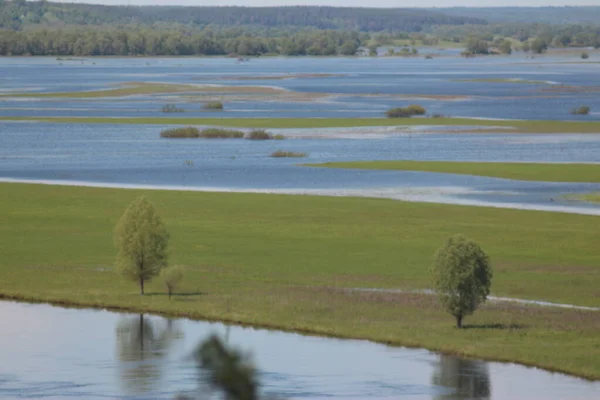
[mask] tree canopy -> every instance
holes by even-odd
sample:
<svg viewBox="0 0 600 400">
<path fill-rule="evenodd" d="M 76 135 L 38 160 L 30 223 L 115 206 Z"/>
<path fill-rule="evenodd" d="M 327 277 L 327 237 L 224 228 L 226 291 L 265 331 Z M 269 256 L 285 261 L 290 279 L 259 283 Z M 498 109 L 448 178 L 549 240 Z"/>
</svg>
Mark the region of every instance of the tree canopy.
<svg viewBox="0 0 600 400">
<path fill-rule="evenodd" d="M 142 196 L 132 202 L 125 211 L 115 228 L 114 239 L 117 250 L 116 263 L 116 268 L 119 274 L 125 278 L 140 283 L 140 293 L 144 295 L 144 283 L 157 276 L 167 264 L 167 250 L 169 235 L 161 219 L 157 214 L 153 205 Z"/>
<path fill-rule="evenodd" d="M 460 234 L 450 237 L 436 253 L 433 269 L 433 284 L 442 304 L 447 311 L 456 318 L 456 326 L 461 329 L 463 317 L 471 314 L 477 309 L 479 305 L 485 302 L 490 292 L 492 271 L 488 257 L 478 244 Z"/>
</svg>

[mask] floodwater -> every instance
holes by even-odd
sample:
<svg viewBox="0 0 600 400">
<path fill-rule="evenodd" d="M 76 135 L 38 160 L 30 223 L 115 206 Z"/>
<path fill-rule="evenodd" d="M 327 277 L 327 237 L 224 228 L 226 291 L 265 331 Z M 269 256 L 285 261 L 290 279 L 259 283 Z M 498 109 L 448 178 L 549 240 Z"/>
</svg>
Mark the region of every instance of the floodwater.
<svg viewBox="0 0 600 400">
<path fill-rule="evenodd" d="M 513 56 L 483 57 L 467 59 L 454 56 L 445 56 L 433 59 L 393 57 L 366 58 L 340 58 L 282 57 L 253 59 L 242 63 L 230 58 L 97 58 L 66 60 L 51 58 L 0 58 L 0 93 L 29 93 L 62 92 L 106 89 L 127 82 L 155 82 L 177 84 L 278 87 L 286 91 L 327 95 L 306 101 L 290 101 L 275 95 L 253 96 L 215 95 L 225 102 L 225 112 L 203 111 L 199 99 L 211 99 L 184 95 L 142 95 L 123 98 L 68 99 L 0 98 L 0 116 L 85 116 L 108 117 L 155 117 L 163 114 L 159 111 L 165 103 L 175 103 L 187 112 L 168 114 L 173 117 L 380 117 L 387 109 L 414 103 L 422 104 L 430 113 L 461 117 L 552 120 L 600 120 L 600 83 L 597 63 L 582 62 L 577 55 L 564 56 L 548 55 L 532 58 L 516 52 Z M 582 105 L 590 106 L 593 112 L 586 116 L 572 116 L 569 110 Z M 484 82 L 468 81 L 475 79 L 507 79 L 530 83 Z M 574 91 L 555 91 L 559 85 L 575 87 Z M 305 74 L 294 79 L 272 79 L 292 75 Z M 310 74 L 327 74 L 331 76 L 314 77 Z M 592 61 L 598 53 L 591 51 Z M 447 96 L 443 100 L 435 96 Z"/>
<path fill-rule="evenodd" d="M 379 399 L 452 400 L 473 399 L 514 400 L 524 399 L 567 400 L 593 399 L 600 397 L 600 382 L 591 382 L 568 376 L 513 364 L 496 363 L 441 355 L 424 350 L 390 347 L 365 341 L 341 340 L 187 320 L 170 320 L 156 316 L 125 314 L 95 310 L 67 309 L 45 305 L 0 302 L 0 313 L 5 321 L 0 337 L 0 398 L 9 400 L 24 399 L 173 399 L 178 393 L 201 398 L 216 398 L 193 358 L 193 353 L 200 342 L 215 333 L 229 344 L 251 354 L 259 373 L 263 394 L 281 399 Z"/>
<path fill-rule="evenodd" d="M 135 187 L 189 190 L 256 192 L 348 196 L 370 196 L 404 200 L 600 214 L 600 206 L 569 200 L 568 194 L 600 191 L 600 184 L 582 183 L 529 182 L 462 175 L 399 171 L 375 171 L 317 168 L 296 165 L 302 163 L 362 160 L 395 160 L 514 161 L 545 162 L 600 162 L 600 135 L 542 135 L 435 133 L 437 128 L 403 131 L 399 127 L 338 129 L 274 130 L 291 138 L 286 140 L 260 141 L 221 139 L 163 139 L 158 134 L 167 126 L 131 125 L 54 124 L 5 122 L 0 124 L 0 180 L 121 187 Z M 268 155 L 277 150 L 308 153 L 306 158 L 273 158 Z"/>
</svg>

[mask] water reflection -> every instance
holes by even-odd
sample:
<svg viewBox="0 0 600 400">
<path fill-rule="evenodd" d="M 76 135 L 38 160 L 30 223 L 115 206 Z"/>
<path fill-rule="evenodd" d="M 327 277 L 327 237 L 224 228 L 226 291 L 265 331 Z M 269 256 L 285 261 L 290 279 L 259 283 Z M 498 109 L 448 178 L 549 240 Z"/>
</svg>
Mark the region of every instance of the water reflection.
<svg viewBox="0 0 600 400">
<path fill-rule="evenodd" d="M 457 358 L 457 357 L 441 355 L 433 372 L 432 381 L 434 385 L 448 388 L 452 392 L 434 397 L 438 400 L 487 399 L 491 399 L 491 382 L 487 363 L 482 361 Z"/>
<path fill-rule="evenodd" d="M 136 394 L 148 392 L 159 384 L 163 365 L 169 351 L 176 341 L 183 338 L 183 332 L 175 321 L 168 319 L 160 319 L 160 320 L 145 318 L 143 314 L 133 317 L 123 317 L 118 320 L 116 331 L 116 342 L 121 382 L 124 390 L 130 393 Z"/>
</svg>

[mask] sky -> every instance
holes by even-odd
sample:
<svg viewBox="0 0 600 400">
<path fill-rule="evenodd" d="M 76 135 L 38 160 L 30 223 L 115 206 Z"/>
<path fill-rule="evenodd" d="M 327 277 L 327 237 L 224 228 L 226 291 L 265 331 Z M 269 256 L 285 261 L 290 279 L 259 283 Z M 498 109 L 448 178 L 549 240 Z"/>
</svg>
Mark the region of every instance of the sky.
<svg viewBox="0 0 600 400">
<path fill-rule="evenodd" d="M 364 7 L 444 7 L 463 6 L 482 7 L 505 6 L 553 6 L 576 5 L 600 5 L 600 0 L 371 0 L 366 2 L 362 0 L 51 0 L 53 1 L 115 5 L 119 4 L 140 5 L 179 5 L 212 6 L 216 5 L 261 6 L 304 5 L 318 5 Z"/>
</svg>

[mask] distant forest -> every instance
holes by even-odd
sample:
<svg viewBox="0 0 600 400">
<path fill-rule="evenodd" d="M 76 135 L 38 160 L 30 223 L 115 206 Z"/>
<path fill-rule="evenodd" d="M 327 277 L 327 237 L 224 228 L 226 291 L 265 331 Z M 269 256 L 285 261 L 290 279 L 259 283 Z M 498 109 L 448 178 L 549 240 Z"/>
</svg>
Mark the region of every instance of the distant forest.
<svg viewBox="0 0 600 400">
<path fill-rule="evenodd" d="M 418 32 L 434 25 L 486 24 L 485 19 L 471 17 L 449 16 L 436 11 L 416 9 L 337 8 L 333 7 L 304 6 L 290 7 L 202 7 L 164 6 L 108 6 L 87 4 L 55 3 L 44 1 L 28 2 L 24 0 L 0 0 L 0 28 L 20 30 L 32 25 L 42 25 L 48 27 L 56 27 L 68 25 L 103 25 L 110 24 L 127 25 L 131 24 L 152 25 L 168 23 L 175 23 L 195 27 L 203 27 L 207 25 L 232 26 L 258 26 L 266 28 L 289 27 L 312 28 L 322 30 L 351 30 L 368 32 L 387 31 L 395 31 Z"/>
<path fill-rule="evenodd" d="M 519 50 L 541 53 L 552 47 L 600 47 L 600 7 L 484 8 L 410 9 L 343 8 L 325 7 L 206 7 L 110 6 L 18 0 L 0 0 L 0 55 L 102 56 L 223 55 L 246 56 L 277 55 L 300 55 L 323 56 L 361 54 L 375 56 L 383 45 L 389 55 L 413 57 L 418 55 L 417 46 L 453 46 L 466 48 L 465 55 L 510 53 Z"/>
</svg>

